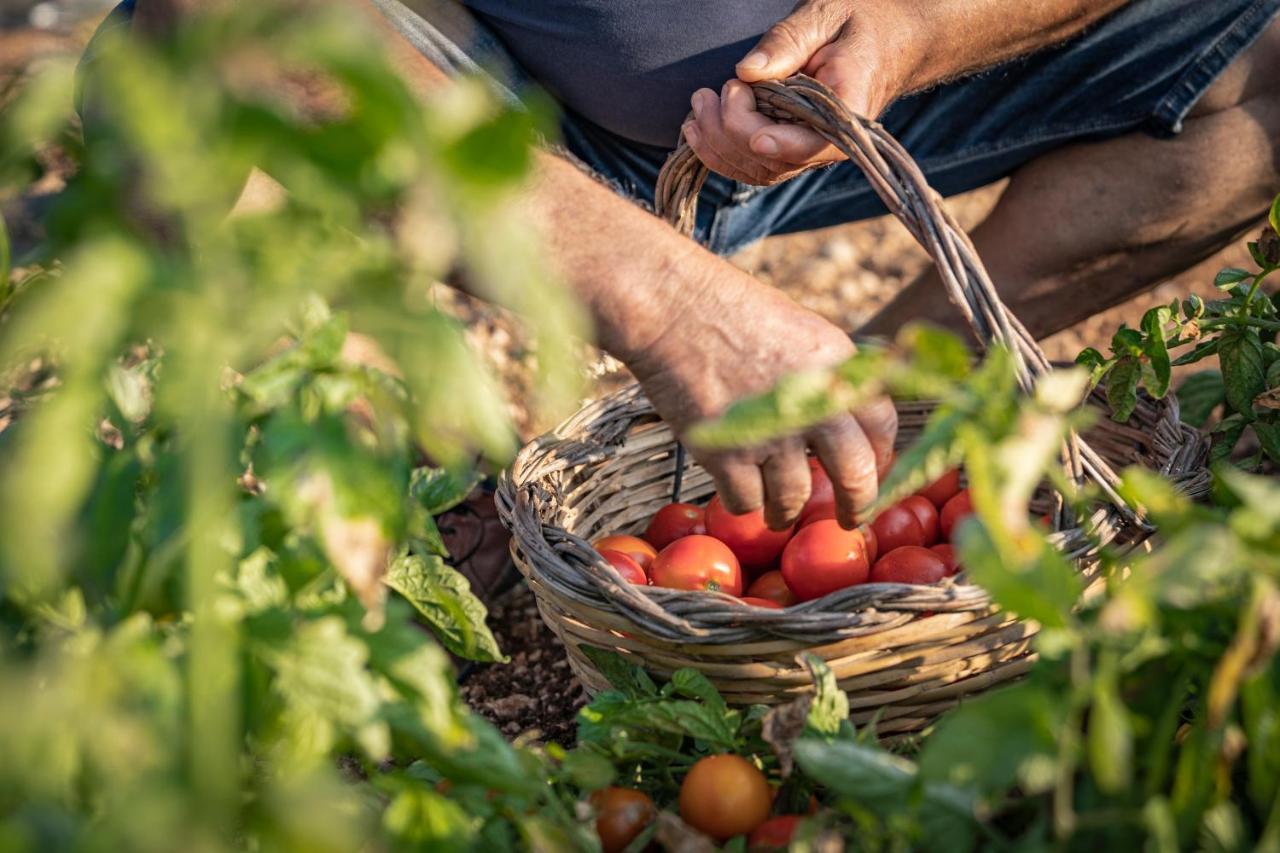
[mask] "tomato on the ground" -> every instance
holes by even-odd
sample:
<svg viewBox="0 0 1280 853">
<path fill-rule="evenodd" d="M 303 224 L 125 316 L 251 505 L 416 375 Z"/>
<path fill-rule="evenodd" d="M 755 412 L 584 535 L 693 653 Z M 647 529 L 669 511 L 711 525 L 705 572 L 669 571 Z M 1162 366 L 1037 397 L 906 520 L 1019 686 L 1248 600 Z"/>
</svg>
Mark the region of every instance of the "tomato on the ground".
<svg viewBox="0 0 1280 853">
<path fill-rule="evenodd" d="M 740 601 L 749 605 L 769 609 L 783 609 L 783 605 L 773 600 L 765 598 L 750 596 L 749 595 L 740 597 Z"/>
<path fill-rule="evenodd" d="M 879 583 L 932 584 L 946 577 L 946 566 L 938 555 L 926 548 L 912 545 L 907 545 L 891 550 L 877 560 L 870 570 L 870 582 Z"/>
<path fill-rule="evenodd" d="M 707 533 L 704 508 L 695 505 L 677 502 L 669 504 L 659 509 L 652 518 L 643 537 L 656 548 L 660 550 L 679 538 Z"/>
<path fill-rule="evenodd" d="M 904 545 L 924 546 L 925 542 L 925 534 L 922 526 L 914 511 L 900 504 L 895 504 L 885 509 L 870 524 L 877 537 L 878 548 L 881 553 L 886 553 Z"/>
<path fill-rule="evenodd" d="M 626 582 L 639 585 L 647 585 L 649 581 L 648 576 L 640 565 L 628 555 L 608 548 L 599 552 L 601 556 L 615 568 Z"/>
<path fill-rule="evenodd" d="M 941 543 L 931 546 L 929 550 L 936 554 L 943 562 L 946 569 L 947 576 L 953 576 L 959 573 L 961 569 L 958 553 L 955 547 L 948 543 Z"/>
<path fill-rule="evenodd" d="M 737 755 L 724 754 L 703 758 L 694 764 L 683 781 L 679 795 L 679 814 L 687 824 L 721 842 L 734 836 L 750 833 L 768 819 L 772 803 L 772 791 L 766 778 L 756 766 Z"/>
<path fill-rule="evenodd" d="M 783 815 L 770 818 L 755 829 L 748 838 L 747 847 L 748 851 L 763 851 L 784 850 L 788 847 L 803 816 L 797 815 Z"/>
<path fill-rule="evenodd" d="M 596 828 L 604 853 L 620 853 L 635 839 L 656 816 L 656 809 L 651 799 L 641 791 L 623 787 L 609 787 L 595 792 L 590 796 L 589 801 L 597 811 Z"/>
<path fill-rule="evenodd" d="M 649 575 L 653 585 L 675 589 L 719 591 L 738 596 L 743 592 L 743 579 L 740 565 L 735 555 L 723 542 L 708 535 L 694 534 L 676 540 L 660 551 L 650 568 Z"/>
<path fill-rule="evenodd" d="M 960 473 L 958 468 L 953 468 L 931 483 L 915 493 L 928 499 L 939 511 L 948 500 L 960 491 Z"/>
<path fill-rule="evenodd" d="M 657 549 L 650 543 L 638 537 L 618 534 L 601 537 L 592 543 L 594 548 L 598 551 L 613 550 L 624 554 L 632 558 L 643 569 L 647 571 L 650 565 L 657 554 Z"/>
<path fill-rule="evenodd" d="M 866 539 L 860 530 L 845 530 L 834 520 L 824 519 L 802 528 L 783 550 L 781 573 L 787 586 L 800 602 L 821 597 L 836 590 L 864 582 L 867 578 L 870 564 Z"/>
<path fill-rule="evenodd" d="M 940 526 L 943 537 L 950 541 L 956 526 L 962 519 L 973 514 L 973 509 L 969 489 L 964 489 L 952 497 L 943 507 L 940 514 Z"/>
<path fill-rule="evenodd" d="M 759 509 L 743 514 L 732 514 L 725 508 L 718 495 L 712 498 L 706 509 L 706 533 L 725 543 L 734 553 L 745 570 L 756 570 L 769 566 L 780 554 L 791 536 L 794 524 L 781 531 L 770 530 L 765 522 L 763 510 Z"/>
<path fill-rule="evenodd" d="M 772 570 L 761 575 L 754 580 L 746 590 L 746 595 L 750 597 L 768 599 L 784 607 L 790 606 L 796 602 L 796 596 L 787 586 L 781 571 L 777 570 Z"/>
<path fill-rule="evenodd" d="M 920 495 L 912 495 L 899 502 L 899 505 L 908 509 L 915 515 L 921 526 L 924 537 L 923 546 L 928 547 L 939 541 L 940 531 L 939 513 L 937 509 L 929 499 Z"/>
</svg>

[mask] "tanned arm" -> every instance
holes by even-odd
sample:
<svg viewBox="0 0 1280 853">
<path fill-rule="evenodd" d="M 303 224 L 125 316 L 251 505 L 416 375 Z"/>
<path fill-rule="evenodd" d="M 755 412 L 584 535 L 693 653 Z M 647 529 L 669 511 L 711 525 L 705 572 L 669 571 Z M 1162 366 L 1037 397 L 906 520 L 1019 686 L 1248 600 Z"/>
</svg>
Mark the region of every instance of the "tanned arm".
<svg viewBox="0 0 1280 853">
<path fill-rule="evenodd" d="M 527 196 L 531 222 L 540 223 L 550 259 L 594 316 L 601 345 L 629 366 L 664 419 L 679 433 L 700 419 L 720 413 L 732 400 L 770 388 L 783 374 L 835 364 L 851 355 L 854 348 L 846 333 L 707 251 L 555 155 L 541 151 Z M 835 485 L 837 517 L 847 526 L 854 525 L 856 512 L 876 497 L 877 470 L 890 464 L 897 417 L 891 403 L 882 399 L 797 436 L 741 451 L 712 454 L 693 452 L 715 479 L 727 507 L 736 512 L 764 507 L 769 524 L 781 528 L 796 518 L 810 492 L 811 476 L 805 454 L 807 447 L 819 457 Z M 366 0 L 357 2 L 378 21 L 398 70 L 424 95 L 449 84 L 448 78 L 394 32 Z M 134 27 L 156 37 L 199 4 L 227 0 L 139 0 Z"/>
<path fill-rule="evenodd" d="M 856 114 L 874 118 L 900 97 L 1063 41 L 1126 4 L 1129 0 L 802 0 L 791 14 L 773 26 L 736 66 L 737 80 L 728 81 L 719 92 L 703 88 L 692 95 L 694 118 L 684 126 L 684 137 L 707 166 L 735 180 L 764 186 L 779 182 L 810 166 L 844 159 L 843 155 L 818 135 L 801 127 L 773 123 L 756 112 L 747 83 L 805 73 L 830 86 Z"/>
</svg>

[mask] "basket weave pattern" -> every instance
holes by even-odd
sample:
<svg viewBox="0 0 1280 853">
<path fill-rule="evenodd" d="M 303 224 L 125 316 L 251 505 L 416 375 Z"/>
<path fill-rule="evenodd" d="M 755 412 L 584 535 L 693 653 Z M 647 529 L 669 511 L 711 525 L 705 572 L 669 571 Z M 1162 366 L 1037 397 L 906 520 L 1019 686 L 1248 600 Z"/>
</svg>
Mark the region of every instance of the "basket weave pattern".
<svg viewBox="0 0 1280 853">
<path fill-rule="evenodd" d="M 680 500 L 703 503 L 715 490 L 707 473 L 677 450 L 678 443 L 637 387 L 589 404 L 553 432 L 526 445 L 503 478 L 497 496 L 500 514 L 512 533 L 512 556 L 534 592 L 543 617 L 564 643 L 574 671 L 592 693 L 608 686 L 581 649 L 590 646 L 624 653 L 659 677 L 689 665 L 703 672 L 732 704 L 779 703 L 813 688 L 798 655 L 808 652 L 824 658 L 849 696 L 855 724 L 877 717 L 881 734 L 918 730 L 966 695 L 1022 674 L 1030 667 L 1034 625 L 997 611 L 986 592 L 959 577 L 936 585 L 863 584 L 779 611 L 748 607 L 729 595 L 629 585 L 590 547 L 590 540 L 609 533 L 639 532 L 680 482 Z M 852 116 L 833 93 L 807 77 L 754 85 L 758 109 L 777 120 L 803 123 L 819 132 L 861 167 L 885 203 L 933 257 L 953 302 L 983 342 L 999 342 L 1014 352 L 1020 381 L 1026 389 L 1050 366 L 1033 339 L 1001 303 L 972 245 L 904 150 L 877 124 Z M 1056 543 L 1088 575 L 1095 569 L 1096 542 L 1138 543 L 1152 531 L 1116 494 L 1112 465 L 1140 464 L 1165 474 L 1192 496 L 1207 492 L 1206 444 L 1196 431 L 1180 423 L 1175 399 L 1159 402 L 1144 398 L 1128 425 L 1102 418 L 1087 436 L 1064 442 L 1062 461 L 1069 478 L 1097 483 L 1110 501 L 1079 522 L 1069 518 L 1059 497 L 1045 490 L 1031 510 L 1053 515 Z M 670 157 L 658 182 L 657 210 L 683 232 L 692 230 L 698 193 L 708 171 L 683 144 Z M 928 403 L 899 403 L 899 446 L 910 445 L 919 434 L 931 409 Z"/>
</svg>

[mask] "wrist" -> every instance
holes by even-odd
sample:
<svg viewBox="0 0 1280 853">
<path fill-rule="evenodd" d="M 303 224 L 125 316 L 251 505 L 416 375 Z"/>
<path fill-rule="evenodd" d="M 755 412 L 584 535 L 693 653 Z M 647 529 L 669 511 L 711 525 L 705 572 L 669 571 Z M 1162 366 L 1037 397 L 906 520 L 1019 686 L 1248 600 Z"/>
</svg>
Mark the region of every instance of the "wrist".
<svg viewBox="0 0 1280 853">
<path fill-rule="evenodd" d="M 849 26 L 858 36 L 858 52 L 873 74 L 871 98 L 873 102 L 872 110 L 877 115 L 902 96 L 927 87 L 941 79 L 934 76 L 936 46 L 942 43 L 939 34 L 933 32 L 932 22 L 917 3 L 900 0 L 864 0 L 855 4 L 849 19 Z"/>
</svg>

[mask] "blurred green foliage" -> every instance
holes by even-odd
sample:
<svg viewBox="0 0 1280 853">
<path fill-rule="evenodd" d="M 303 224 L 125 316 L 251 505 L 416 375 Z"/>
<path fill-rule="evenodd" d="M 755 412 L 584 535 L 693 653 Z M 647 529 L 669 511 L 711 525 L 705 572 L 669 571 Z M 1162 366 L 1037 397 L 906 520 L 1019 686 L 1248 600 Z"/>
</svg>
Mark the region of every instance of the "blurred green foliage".
<svg viewBox="0 0 1280 853">
<path fill-rule="evenodd" d="M 508 460 L 516 439 L 498 383 L 431 296 L 432 283 L 461 268 L 476 291 L 521 311 L 538 346 L 538 402 L 552 413 L 577 399 L 571 344 L 588 331 L 568 293 L 545 272 L 517 199 L 543 119 L 499 105 L 479 83 L 463 81 L 424 105 L 391 69 L 377 35 L 353 4 L 216 4 L 155 44 L 112 27 L 92 45 L 82 69 L 84 142 L 71 115 L 75 76 L 62 64 L 33 79 L 0 118 L 0 183 L 17 192 L 40 174 L 38 155 L 56 141 L 76 160 L 75 176 L 44 219 L 49 239 L 10 276 L 8 241 L 0 241 L 0 359 L 18 416 L 0 436 L 0 850 L 347 849 L 378 847 L 591 846 L 546 754 L 512 746 L 460 703 L 446 651 L 479 660 L 502 660 L 479 601 L 450 566 L 433 516 L 455 505 L 476 484 L 476 469 Z M 284 187 L 266 204 L 234 206 L 255 167 Z M 331 93 L 330 109 L 310 114 L 282 95 L 293 81 Z M 505 792 L 499 804 L 465 809 L 485 789 Z M 53 388 L 23 385 L 34 366 L 54 377 Z M 457 803 L 436 790 L 445 778 L 455 787 Z"/>
</svg>

